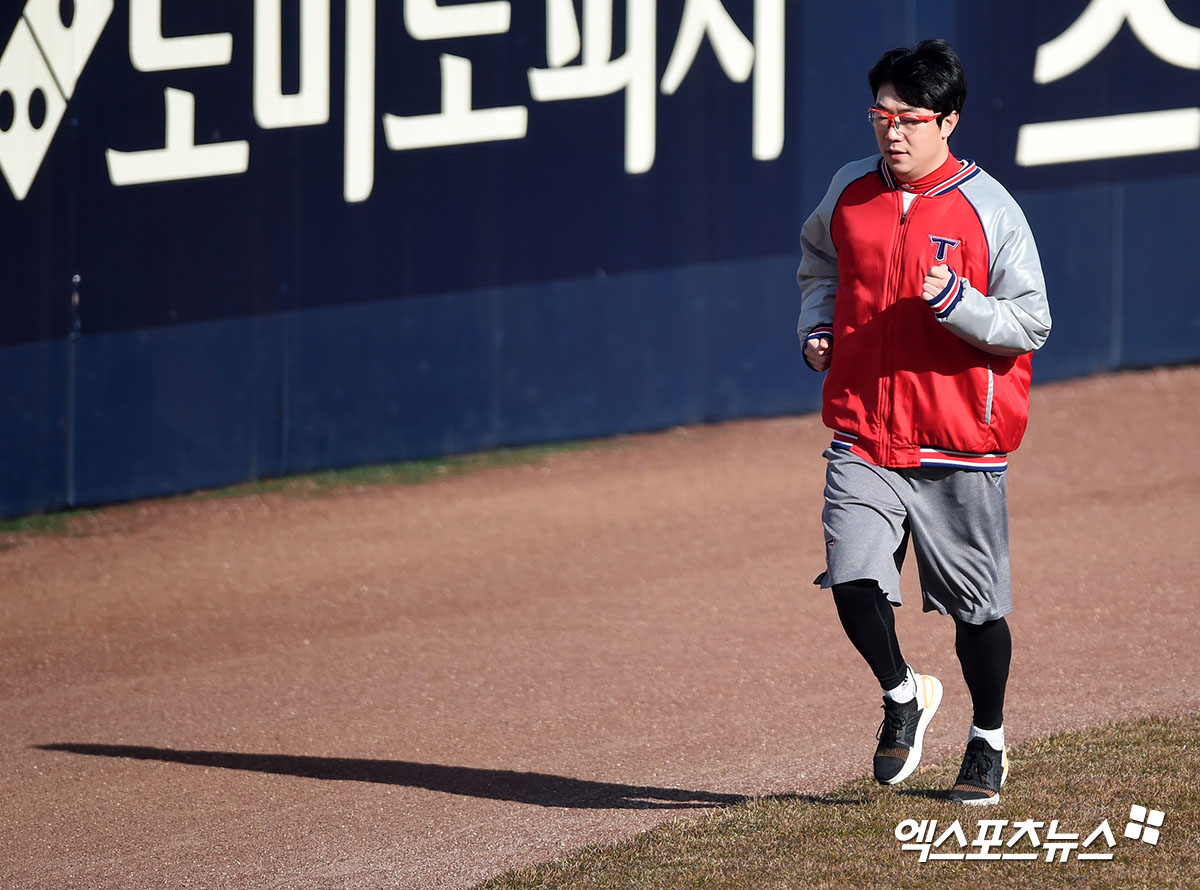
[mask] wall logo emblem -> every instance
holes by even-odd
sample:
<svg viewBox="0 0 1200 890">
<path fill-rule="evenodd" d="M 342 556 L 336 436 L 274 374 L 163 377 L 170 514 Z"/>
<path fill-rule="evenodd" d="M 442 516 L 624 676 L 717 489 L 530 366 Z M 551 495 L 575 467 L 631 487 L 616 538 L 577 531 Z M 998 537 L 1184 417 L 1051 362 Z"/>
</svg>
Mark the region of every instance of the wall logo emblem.
<svg viewBox="0 0 1200 890">
<path fill-rule="evenodd" d="M 0 170 L 17 201 L 24 200 L 32 185 L 63 117 L 80 75 L 92 53 L 113 11 L 113 0 L 77 0 L 72 4 L 61 4 L 56 0 L 29 0 L 0 57 Z"/>
</svg>

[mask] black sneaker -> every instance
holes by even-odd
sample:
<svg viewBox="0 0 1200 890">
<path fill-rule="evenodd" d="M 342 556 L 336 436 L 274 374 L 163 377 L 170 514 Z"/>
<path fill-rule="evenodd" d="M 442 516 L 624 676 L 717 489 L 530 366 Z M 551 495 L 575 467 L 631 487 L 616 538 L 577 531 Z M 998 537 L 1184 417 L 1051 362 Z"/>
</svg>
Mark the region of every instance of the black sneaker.
<svg viewBox="0 0 1200 890">
<path fill-rule="evenodd" d="M 950 800 L 972 806 L 994 805 L 1000 801 L 1000 790 L 1008 775 L 1009 765 L 1007 750 L 999 751 L 993 748 L 982 738 L 975 738 L 968 743 L 956 783 L 948 795 Z"/>
<path fill-rule="evenodd" d="M 933 676 L 913 674 L 918 689 L 915 698 L 901 705 L 885 697 L 883 705 L 885 716 L 877 733 L 879 743 L 874 755 L 873 765 L 875 778 L 882 784 L 897 784 L 911 775 L 920 763 L 924 733 L 942 700 L 943 688 L 939 680 Z"/>
</svg>

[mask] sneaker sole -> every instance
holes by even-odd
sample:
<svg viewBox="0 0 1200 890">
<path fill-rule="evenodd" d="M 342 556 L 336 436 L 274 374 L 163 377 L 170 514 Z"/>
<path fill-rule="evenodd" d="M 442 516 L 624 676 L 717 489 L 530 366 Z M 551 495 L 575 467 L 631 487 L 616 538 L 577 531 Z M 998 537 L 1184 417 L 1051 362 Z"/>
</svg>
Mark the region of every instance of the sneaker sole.
<svg viewBox="0 0 1200 890">
<path fill-rule="evenodd" d="M 989 798 L 980 798 L 977 800 L 961 800 L 959 801 L 962 806 L 993 806 L 1000 801 L 1000 795 L 996 794 L 992 794 Z"/>
<path fill-rule="evenodd" d="M 943 694 L 942 683 L 935 677 L 927 675 L 917 675 L 919 679 L 919 690 L 923 699 L 923 710 L 916 729 L 914 742 L 904 765 L 896 775 L 881 784 L 895 785 L 909 777 L 919 765 L 922 754 L 924 733 L 940 705 Z"/>
<path fill-rule="evenodd" d="M 990 797 L 978 799 L 971 799 L 958 801 L 965 806 L 977 807 L 995 805 L 999 803 L 1001 795 L 997 794 Z"/>
</svg>

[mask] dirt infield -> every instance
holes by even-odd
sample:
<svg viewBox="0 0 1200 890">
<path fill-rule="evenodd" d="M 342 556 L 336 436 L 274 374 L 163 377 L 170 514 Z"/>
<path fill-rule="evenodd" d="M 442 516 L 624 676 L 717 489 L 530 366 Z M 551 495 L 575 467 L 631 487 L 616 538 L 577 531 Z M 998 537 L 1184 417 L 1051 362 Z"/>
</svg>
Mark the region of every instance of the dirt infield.
<svg viewBox="0 0 1200 890">
<path fill-rule="evenodd" d="M 108 509 L 68 536 L 7 536 L 0 546 L 0 888 L 455 888 L 588 842 L 621 838 L 657 822 L 758 794 L 822 790 L 867 770 L 879 716 L 878 688 L 842 635 L 829 596 L 810 586 L 823 560 L 819 516 L 826 431 L 815 416 L 738 423 L 620 439 L 611 447 L 555 455 L 534 466 L 498 468 L 422 485 L 349 489 L 332 496 L 259 495 L 233 500 L 176 500 Z M 1193 447 L 1200 431 L 1200 367 L 1114 375 L 1035 389 L 1031 430 L 1010 471 L 1015 598 L 1013 671 L 1006 720 L 1011 741 L 1116 719 L 1200 709 L 1196 578 L 1200 576 L 1200 475 Z M 969 720 L 969 703 L 954 659 L 952 624 L 909 605 L 897 614 L 905 654 L 917 668 L 943 677 L 947 699 L 925 742 L 931 759 L 957 758 Z M 1005 793 L 1020 795 L 1020 763 Z"/>
</svg>

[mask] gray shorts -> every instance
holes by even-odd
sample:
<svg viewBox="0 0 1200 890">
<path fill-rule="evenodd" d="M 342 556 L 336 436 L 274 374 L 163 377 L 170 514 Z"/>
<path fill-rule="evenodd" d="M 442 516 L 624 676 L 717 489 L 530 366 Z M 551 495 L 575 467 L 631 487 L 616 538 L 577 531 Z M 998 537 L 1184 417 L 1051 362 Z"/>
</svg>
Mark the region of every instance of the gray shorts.
<svg viewBox="0 0 1200 890">
<path fill-rule="evenodd" d="M 819 579 L 822 587 L 863 579 L 874 579 L 894 605 L 901 605 L 900 571 L 911 536 L 923 596 L 923 610 L 952 615 L 968 623 L 979 624 L 1011 613 L 1011 597 L 1008 519 L 1005 472 L 933 468 L 889 469 L 876 466 L 850 453 L 830 448 L 824 454 L 828 461 L 823 522 L 826 545 L 827 572 Z"/>
</svg>

